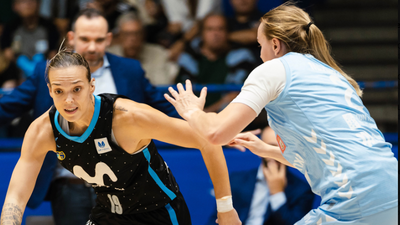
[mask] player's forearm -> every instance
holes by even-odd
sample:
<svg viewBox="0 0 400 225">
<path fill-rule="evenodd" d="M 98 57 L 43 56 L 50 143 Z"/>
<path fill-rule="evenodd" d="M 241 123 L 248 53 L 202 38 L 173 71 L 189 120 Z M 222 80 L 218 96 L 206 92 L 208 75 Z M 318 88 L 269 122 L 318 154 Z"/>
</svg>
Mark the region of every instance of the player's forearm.
<svg viewBox="0 0 400 225">
<path fill-rule="evenodd" d="M 292 167 L 294 167 L 291 163 L 284 158 L 279 147 L 275 146 L 268 146 L 267 149 L 268 150 L 264 152 L 267 154 L 263 155 L 259 155 L 262 157 L 265 157 L 274 159 L 285 165 Z"/>
<path fill-rule="evenodd" d="M 257 41 L 257 30 L 255 29 L 247 29 L 249 30 L 245 30 L 233 32 L 229 34 L 229 40 L 235 42 L 243 44 L 247 44 L 256 43 Z"/>
<path fill-rule="evenodd" d="M 212 112 L 207 113 L 203 111 L 199 110 L 191 115 L 187 120 L 189 124 L 198 134 L 209 142 L 216 145 L 222 145 L 228 143 L 231 139 L 223 137 L 230 132 L 222 132 L 218 129 L 222 126 L 222 119 L 220 115 L 216 113 Z"/>
<path fill-rule="evenodd" d="M 225 158 L 221 147 L 208 144 L 208 145 L 201 149 L 202 156 L 208 171 L 214 187 L 216 200 L 223 197 L 231 195 L 231 191 L 230 186 L 228 170 L 226 164 Z"/>
<path fill-rule="evenodd" d="M 24 212 L 25 206 L 24 204 L 20 203 L 18 203 L 18 201 L 11 199 L 10 200 L 6 199 L 5 203 L 4 203 L 1 215 L 1 225 L 20 225 L 22 221 L 22 217 Z"/>
</svg>

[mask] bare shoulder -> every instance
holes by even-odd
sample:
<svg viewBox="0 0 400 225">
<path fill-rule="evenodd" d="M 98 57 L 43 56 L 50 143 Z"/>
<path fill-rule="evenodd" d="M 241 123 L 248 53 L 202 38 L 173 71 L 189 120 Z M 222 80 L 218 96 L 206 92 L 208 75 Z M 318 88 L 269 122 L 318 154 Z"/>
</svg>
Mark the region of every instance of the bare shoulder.
<svg viewBox="0 0 400 225">
<path fill-rule="evenodd" d="M 48 111 L 33 121 L 26 132 L 24 137 L 23 146 L 23 151 L 34 151 L 37 153 L 46 153 L 49 151 L 55 151 L 55 143 L 53 131 L 52 126 L 50 120 L 49 111 Z"/>
<path fill-rule="evenodd" d="M 128 99 L 119 98 L 115 101 L 114 106 L 114 112 L 113 123 L 117 123 L 132 124 L 132 123 L 137 124 L 144 120 L 148 119 L 152 115 L 158 111 L 151 107 L 146 104 L 136 102 Z"/>
</svg>

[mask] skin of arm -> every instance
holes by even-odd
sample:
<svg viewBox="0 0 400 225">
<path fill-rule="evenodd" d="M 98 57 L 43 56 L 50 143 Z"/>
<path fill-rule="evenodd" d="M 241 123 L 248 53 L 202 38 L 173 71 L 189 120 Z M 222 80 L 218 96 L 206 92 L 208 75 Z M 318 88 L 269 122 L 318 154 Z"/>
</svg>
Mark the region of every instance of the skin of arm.
<svg viewBox="0 0 400 225">
<path fill-rule="evenodd" d="M 247 105 L 240 103 L 231 103 L 219 113 L 207 113 L 202 110 L 205 102 L 206 94 L 206 88 L 203 88 L 200 94 L 200 97 L 196 97 L 193 93 L 191 83 L 188 79 L 186 82 L 186 91 L 180 83 L 177 86 L 179 93 L 170 87 L 169 90 L 173 98 L 166 94 L 163 96 L 176 108 L 178 112 L 198 134 L 213 144 L 218 144 L 241 145 L 246 147 L 255 154 L 265 158 L 272 158 L 286 165 L 294 167 L 282 156 L 279 147 L 269 145 L 261 141 L 254 134 L 248 133 L 254 136 L 252 142 L 256 141 L 256 145 L 251 146 L 245 142 L 239 138 L 241 134 L 239 134 L 249 123 L 255 119 L 257 115 L 255 111 Z"/>
<path fill-rule="evenodd" d="M 243 44 L 249 44 L 256 43 L 257 41 L 257 27 L 255 28 L 249 29 L 231 32 L 228 37 L 230 41 Z"/>
<path fill-rule="evenodd" d="M 176 108 L 178 112 L 198 134 L 211 143 L 217 145 L 224 145 L 228 143 L 249 124 L 258 116 L 255 111 L 247 105 L 239 103 L 231 103 L 220 112 L 218 113 L 207 113 L 202 111 L 205 103 L 207 87 L 202 89 L 199 98 L 193 94 L 191 82 L 186 79 L 186 91 L 181 83 L 177 83 L 178 92 L 171 87 L 168 89 L 173 98 L 165 93 L 164 97 Z"/>
<path fill-rule="evenodd" d="M 48 113 L 45 113 L 31 124 L 26 133 L 24 139 L 21 151 L 21 155 L 15 167 L 11 178 L 6 197 L 3 207 L 1 217 L 1 225 L 12 224 L 21 224 L 24 211 L 27 203 L 35 185 L 36 179 L 38 175 L 45 157 L 48 151 L 55 148 L 55 143 L 49 118 Z"/>
<path fill-rule="evenodd" d="M 189 148 L 196 148 L 200 150 L 204 161 L 214 186 L 216 199 L 231 195 L 228 170 L 223 152 L 221 146 L 214 145 L 208 142 L 196 133 L 193 130 L 186 121 L 170 117 L 155 109 L 147 105 L 134 102 L 130 100 L 121 98 L 116 100 L 114 106 L 113 129 L 116 139 L 120 146 L 130 153 L 135 152 L 145 145 L 149 143 L 151 139 L 155 139 L 176 145 Z M 220 220 L 220 224 L 241 224 L 235 209 L 225 213 L 219 213 Z"/>
</svg>

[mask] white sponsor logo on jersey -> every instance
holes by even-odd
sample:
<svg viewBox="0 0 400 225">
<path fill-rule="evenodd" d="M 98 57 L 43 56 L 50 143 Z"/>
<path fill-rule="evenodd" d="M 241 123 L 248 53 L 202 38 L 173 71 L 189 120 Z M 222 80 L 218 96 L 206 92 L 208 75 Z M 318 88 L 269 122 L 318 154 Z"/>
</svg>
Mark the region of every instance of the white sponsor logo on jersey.
<svg viewBox="0 0 400 225">
<path fill-rule="evenodd" d="M 97 152 L 99 153 L 97 154 L 101 154 L 106 153 L 112 151 L 111 147 L 110 147 L 107 139 L 106 137 L 104 138 L 94 139 L 95 144 Z"/>
</svg>

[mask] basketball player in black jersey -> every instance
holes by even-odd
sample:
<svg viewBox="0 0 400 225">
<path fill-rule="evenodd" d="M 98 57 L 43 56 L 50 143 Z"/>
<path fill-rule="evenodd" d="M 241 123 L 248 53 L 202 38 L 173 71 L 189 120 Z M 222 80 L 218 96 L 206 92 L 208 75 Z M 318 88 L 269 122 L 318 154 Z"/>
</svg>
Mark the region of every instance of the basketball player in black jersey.
<svg viewBox="0 0 400 225">
<path fill-rule="evenodd" d="M 112 224 L 160 225 L 190 225 L 191 221 L 188 208 L 171 171 L 157 151 L 152 138 L 184 147 L 200 149 L 215 189 L 215 195 L 219 204 L 218 223 L 227 225 L 241 224 L 237 214 L 231 203 L 224 202 L 231 194 L 227 169 L 221 146 L 211 145 L 194 133 L 186 121 L 169 117 L 147 105 L 134 102 L 121 96 L 107 94 L 94 96 L 94 79 L 90 78 L 89 66 L 83 57 L 76 53 L 61 51 L 49 62 L 47 70 L 49 91 L 54 103 L 53 107 L 33 122 L 30 126 L 25 135 L 20 158 L 13 172 L 1 217 L 1 224 L 20 224 L 25 207 L 33 188 L 44 158 L 48 151 L 56 152 L 60 163 L 75 175 L 91 184 L 97 194 L 96 205 L 92 210 L 87 224 L 105 225 Z"/>
</svg>

